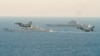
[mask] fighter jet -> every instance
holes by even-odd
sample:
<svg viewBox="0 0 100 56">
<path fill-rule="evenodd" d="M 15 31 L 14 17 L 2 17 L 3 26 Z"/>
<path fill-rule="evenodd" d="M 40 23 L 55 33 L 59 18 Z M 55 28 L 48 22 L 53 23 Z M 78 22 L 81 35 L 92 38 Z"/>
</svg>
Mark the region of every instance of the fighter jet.
<svg viewBox="0 0 100 56">
<path fill-rule="evenodd" d="M 94 27 L 96 27 L 89 24 L 81 24 L 81 25 L 77 27 L 77 28 L 86 32 L 94 31 Z"/>
<path fill-rule="evenodd" d="M 20 22 L 14 24 L 17 24 L 21 27 L 32 27 L 32 22 L 27 23 L 29 24 L 24 24 Z"/>
</svg>

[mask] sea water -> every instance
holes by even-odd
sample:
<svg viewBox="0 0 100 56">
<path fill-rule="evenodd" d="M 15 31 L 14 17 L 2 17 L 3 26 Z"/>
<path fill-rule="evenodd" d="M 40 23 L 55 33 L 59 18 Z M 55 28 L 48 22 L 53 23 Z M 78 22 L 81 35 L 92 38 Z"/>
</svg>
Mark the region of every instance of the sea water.
<svg viewBox="0 0 100 56">
<path fill-rule="evenodd" d="M 41 17 L 43 18 L 39 17 L 0 17 L 0 56 L 100 56 L 100 27 L 99 23 L 100 25 L 100 18 L 79 18 L 74 20 L 77 20 L 82 23 L 86 24 L 91 23 L 89 24 L 95 25 L 95 28 L 93 32 L 85 32 L 75 28 L 63 27 L 48 27 L 44 24 L 61 24 L 59 23 L 63 24 L 67 24 L 71 19 L 72 18 L 58 17 Z M 4 31 L 3 28 L 9 28 L 7 27 L 14 28 L 19 28 L 19 26 L 14 24 L 14 23 L 18 22 L 29 23 L 27 22 L 31 21 L 33 22 L 33 26 L 36 25 L 38 25 L 46 29 L 50 29 L 48 28 L 55 30 L 55 32 L 12 32 Z"/>
</svg>

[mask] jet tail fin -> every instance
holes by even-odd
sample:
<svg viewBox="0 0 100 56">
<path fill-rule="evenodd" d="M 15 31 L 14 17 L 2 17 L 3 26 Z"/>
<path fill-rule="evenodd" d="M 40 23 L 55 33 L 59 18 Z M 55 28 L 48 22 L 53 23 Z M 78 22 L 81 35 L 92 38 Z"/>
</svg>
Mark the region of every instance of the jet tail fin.
<svg viewBox="0 0 100 56">
<path fill-rule="evenodd" d="M 32 26 L 32 22 L 30 22 L 27 24 L 31 27 Z"/>
<path fill-rule="evenodd" d="M 27 23 L 30 25 L 32 25 L 32 22 Z"/>
</svg>

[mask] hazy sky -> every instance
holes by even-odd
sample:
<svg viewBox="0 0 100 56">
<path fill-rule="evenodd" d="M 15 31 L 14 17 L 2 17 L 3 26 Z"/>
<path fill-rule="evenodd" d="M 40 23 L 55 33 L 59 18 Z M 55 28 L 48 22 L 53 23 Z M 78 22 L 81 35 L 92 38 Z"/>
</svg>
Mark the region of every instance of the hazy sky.
<svg viewBox="0 0 100 56">
<path fill-rule="evenodd" d="M 100 15 L 100 0 L 0 0 L 0 16 L 34 16 L 39 17 L 37 16 L 42 17 L 40 16 L 45 17 L 51 17 L 49 16 L 56 17 L 73 17 L 77 16 L 88 17 L 99 17 Z"/>
</svg>

